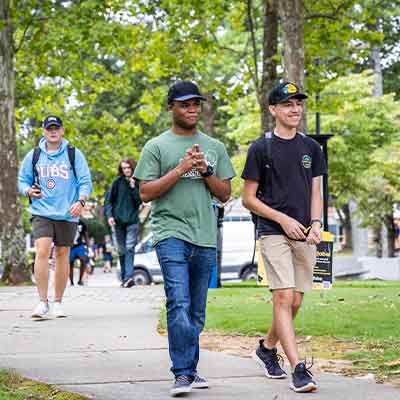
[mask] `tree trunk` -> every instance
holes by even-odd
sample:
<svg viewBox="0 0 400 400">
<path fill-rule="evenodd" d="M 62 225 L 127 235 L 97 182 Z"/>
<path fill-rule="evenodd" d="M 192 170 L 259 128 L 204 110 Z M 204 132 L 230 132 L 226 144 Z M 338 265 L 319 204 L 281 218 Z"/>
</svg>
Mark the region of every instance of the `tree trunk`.
<svg viewBox="0 0 400 400">
<path fill-rule="evenodd" d="M 263 46 L 263 66 L 261 83 L 260 94 L 261 122 L 262 132 L 271 131 L 274 126 L 274 121 L 268 109 L 268 93 L 276 83 L 277 79 L 277 66 L 276 59 L 278 44 L 278 19 L 277 0 L 265 0 L 264 5 L 264 23 Z"/>
<path fill-rule="evenodd" d="M 351 216 L 349 206 L 347 203 L 346 205 L 341 208 L 342 213 L 339 213 L 340 218 L 344 232 L 345 238 L 345 243 L 343 247 L 343 249 L 350 250 L 348 249 L 353 249 L 352 235 L 352 231 Z"/>
<path fill-rule="evenodd" d="M 371 50 L 371 58 L 373 66 L 374 73 L 375 79 L 374 87 L 372 93 L 372 97 L 378 97 L 383 95 L 383 83 L 381 63 L 380 50 L 378 46 L 373 46 Z M 378 228 L 374 229 L 374 241 L 376 244 L 376 253 L 377 257 L 382 258 L 384 251 L 383 247 L 382 232 L 382 225 Z M 377 22 L 375 25 L 370 26 L 371 31 L 379 32 L 379 26 Z M 389 249 L 385 249 L 385 253 L 389 253 Z M 389 232 L 386 233 L 389 234 Z"/>
<path fill-rule="evenodd" d="M 304 72 L 305 67 L 304 44 L 304 11 L 303 0 L 279 0 L 279 16 L 281 21 L 283 36 L 283 53 L 284 75 L 284 79 L 295 83 L 301 88 L 303 88 L 305 75 Z M 306 132 L 306 112 L 304 111 L 300 128 L 301 132 Z"/>
<path fill-rule="evenodd" d="M 0 225 L 1 263 L 4 269 L 2 277 L 2 281 L 14 283 L 30 280 L 29 268 L 26 264 L 24 234 L 21 221 L 21 211 L 18 201 L 18 195 L 16 186 L 18 170 L 15 123 L 14 115 L 15 95 L 14 59 L 13 30 L 9 0 L 0 0 L 0 101 L 0 169 L 1 173 L 0 180 Z"/>
<path fill-rule="evenodd" d="M 374 241 L 376 248 L 376 257 L 378 258 L 382 258 L 383 252 L 382 243 L 382 239 L 381 234 L 382 230 L 381 226 L 380 226 L 373 228 Z"/>
<path fill-rule="evenodd" d="M 386 226 L 387 238 L 387 249 L 388 257 L 395 257 L 395 228 L 392 214 L 389 214 L 385 216 L 384 221 L 384 225 Z"/>
<path fill-rule="evenodd" d="M 214 136 L 215 130 L 215 120 L 216 116 L 215 107 L 215 101 L 213 96 L 212 93 L 207 93 L 203 95 L 207 98 L 207 102 L 203 102 L 202 109 L 202 113 L 204 120 L 204 127 L 205 133 L 209 135 L 210 136 Z"/>
</svg>

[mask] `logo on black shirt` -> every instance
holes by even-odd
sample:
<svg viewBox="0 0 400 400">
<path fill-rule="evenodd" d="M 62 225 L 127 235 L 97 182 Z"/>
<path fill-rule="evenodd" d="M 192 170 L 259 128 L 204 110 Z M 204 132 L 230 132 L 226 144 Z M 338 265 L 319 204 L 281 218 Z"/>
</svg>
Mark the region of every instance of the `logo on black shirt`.
<svg viewBox="0 0 400 400">
<path fill-rule="evenodd" d="M 312 159 L 311 156 L 307 155 L 303 155 L 302 159 L 302 163 L 303 167 L 308 169 L 311 168 L 312 163 Z"/>
</svg>

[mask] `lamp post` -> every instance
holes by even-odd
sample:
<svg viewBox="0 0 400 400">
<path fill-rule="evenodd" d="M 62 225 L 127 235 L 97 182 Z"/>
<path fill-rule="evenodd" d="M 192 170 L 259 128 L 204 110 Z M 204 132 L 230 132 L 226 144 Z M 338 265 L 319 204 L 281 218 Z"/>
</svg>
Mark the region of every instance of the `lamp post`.
<svg viewBox="0 0 400 400">
<path fill-rule="evenodd" d="M 320 94 L 319 90 L 318 90 L 315 96 L 316 110 L 316 131 L 315 129 L 316 135 L 320 135 L 320 115 L 319 108 Z M 315 62 L 316 67 L 319 67 L 320 65 L 320 59 L 316 57 Z"/>
<path fill-rule="evenodd" d="M 315 135 L 309 135 L 312 137 L 321 145 L 325 158 L 327 165 L 328 163 L 328 153 L 327 142 L 332 135 L 321 135 L 321 124 L 319 107 L 320 103 L 320 94 L 319 89 L 315 96 L 316 113 L 315 118 Z M 328 231 L 328 201 L 329 197 L 328 184 L 328 174 L 324 174 L 322 183 L 323 207 L 323 227 L 325 231 Z M 316 67 L 318 67 L 321 65 L 320 58 L 316 58 L 314 62 Z"/>
</svg>

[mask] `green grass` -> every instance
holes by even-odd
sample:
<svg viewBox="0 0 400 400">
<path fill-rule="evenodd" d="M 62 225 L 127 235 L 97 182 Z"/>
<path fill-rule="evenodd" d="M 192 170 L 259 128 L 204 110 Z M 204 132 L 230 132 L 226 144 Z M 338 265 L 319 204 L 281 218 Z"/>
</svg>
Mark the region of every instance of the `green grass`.
<svg viewBox="0 0 400 400">
<path fill-rule="evenodd" d="M 59 390 L 53 386 L 26 379 L 17 374 L 16 372 L 8 370 L 0 370 L 0 400 L 88 400 L 87 398 L 80 395 L 68 392 L 64 392 Z"/>
<path fill-rule="evenodd" d="M 335 284 L 333 289 L 328 291 L 314 291 L 306 295 L 302 308 L 296 320 L 296 331 L 297 335 L 330 336 L 342 338 L 393 340 L 400 340 L 399 320 L 395 316 L 400 316 L 400 282 L 389 282 L 371 281 L 367 282 L 346 282 Z M 210 289 L 208 298 L 206 330 L 224 333 L 256 336 L 264 334 L 272 319 L 272 310 L 271 295 L 268 289 L 253 285 L 231 284 L 219 289 Z"/>
<path fill-rule="evenodd" d="M 358 369 L 374 371 L 381 375 L 400 374 L 400 282 L 364 281 L 335 283 L 333 289 L 326 291 L 315 290 L 305 296 L 304 302 L 295 322 L 296 334 L 300 336 L 311 336 L 356 343 L 357 351 L 348 351 L 342 354 L 342 358 L 350 359 Z M 268 289 L 248 282 L 244 283 L 225 284 L 223 288 L 209 290 L 205 331 L 222 334 L 254 336 L 263 336 L 272 322 L 272 297 Z M 160 322 L 160 328 L 165 330 L 165 311 L 163 311 Z"/>
</svg>

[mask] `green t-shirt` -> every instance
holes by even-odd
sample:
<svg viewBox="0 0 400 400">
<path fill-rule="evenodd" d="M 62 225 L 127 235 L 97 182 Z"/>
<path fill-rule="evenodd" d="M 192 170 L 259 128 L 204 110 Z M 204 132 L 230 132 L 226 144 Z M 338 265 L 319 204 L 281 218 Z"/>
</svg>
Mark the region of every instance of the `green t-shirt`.
<svg viewBox="0 0 400 400">
<path fill-rule="evenodd" d="M 161 197 L 152 201 L 152 228 L 155 244 L 162 240 L 172 237 L 184 240 L 199 246 L 210 247 L 216 247 L 216 218 L 212 205 L 212 197 L 201 175 L 195 170 L 191 170 L 181 177 L 179 181 L 167 192 Z M 147 142 L 143 149 L 138 163 L 135 169 L 134 176 L 138 179 L 144 181 L 155 180 L 165 175 L 179 164 L 193 144 L 199 144 L 201 150 L 204 154 L 207 162 L 213 166 L 215 175 L 223 180 L 230 179 L 236 175 L 224 145 L 220 142 L 200 132 L 190 137 L 179 136 L 168 130 L 157 137 Z"/>
</svg>

